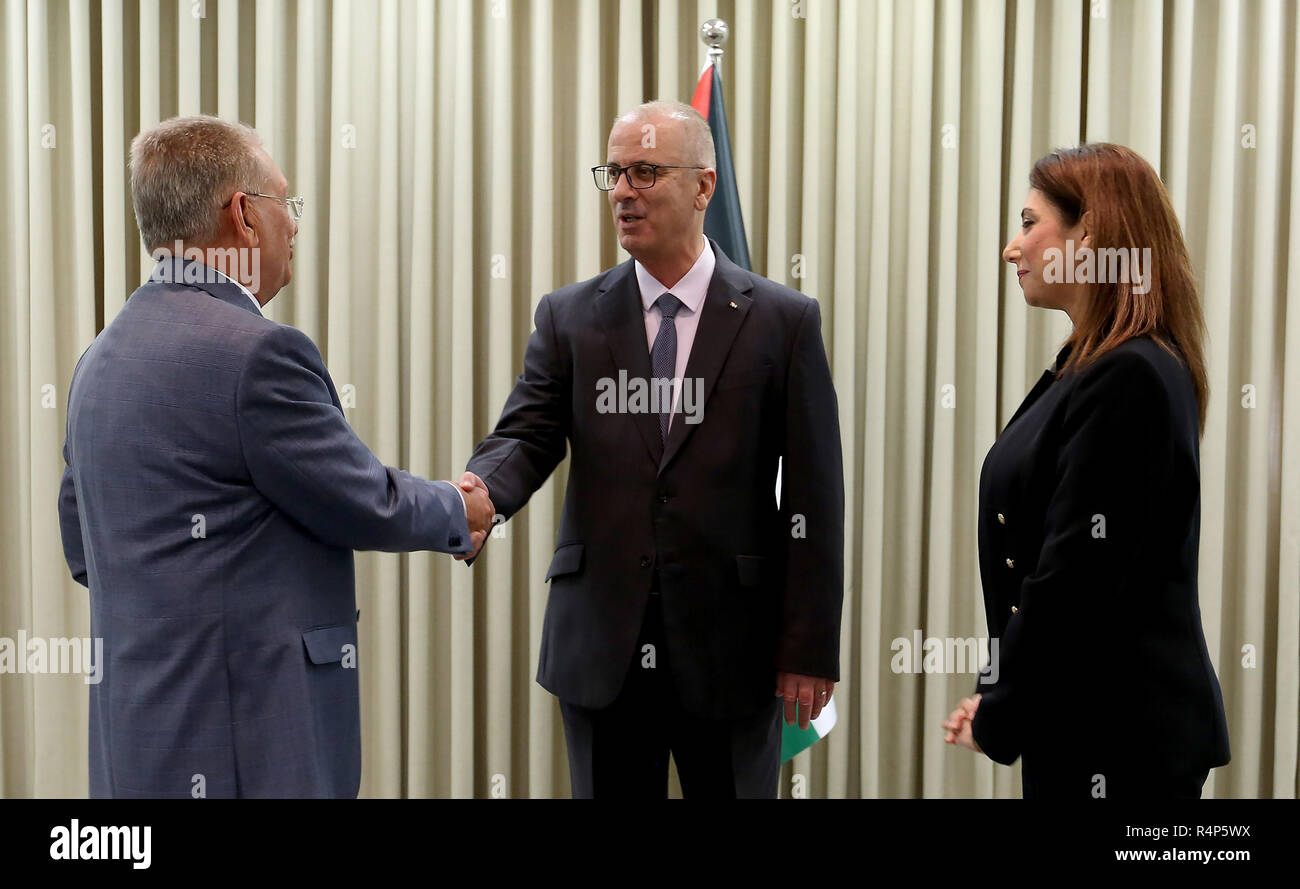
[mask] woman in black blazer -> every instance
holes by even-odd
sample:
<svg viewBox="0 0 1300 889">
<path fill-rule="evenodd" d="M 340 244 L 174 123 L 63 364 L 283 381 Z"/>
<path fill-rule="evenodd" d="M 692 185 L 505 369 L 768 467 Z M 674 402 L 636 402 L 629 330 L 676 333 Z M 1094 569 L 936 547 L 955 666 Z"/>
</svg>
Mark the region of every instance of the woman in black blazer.
<svg viewBox="0 0 1300 889">
<path fill-rule="evenodd" d="M 988 453 L 980 480 L 979 553 L 989 634 L 998 642 L 975 690 L 944 723 L 947 742 L 970 747 L 1007 766 L 1020 757 L 1025 798 L 1199 797 L 1209 769 L 1229 762 L 1229 744 L 1220 688 L 1206 648 L 1198 600 L 1199 448 L 1208 392 L 1203 350 L 1204 322 L 1181 230 L 1164 187 L 1149 163 L 1117 144 L 1090 144 L 1045 156 L 1034 165 L 1020 231 L 1002 253 L 1016 267 L 1028 305 L 1067 311 L 1075 328 L 1050 369 L 1043 374 Z"/>
</svg>

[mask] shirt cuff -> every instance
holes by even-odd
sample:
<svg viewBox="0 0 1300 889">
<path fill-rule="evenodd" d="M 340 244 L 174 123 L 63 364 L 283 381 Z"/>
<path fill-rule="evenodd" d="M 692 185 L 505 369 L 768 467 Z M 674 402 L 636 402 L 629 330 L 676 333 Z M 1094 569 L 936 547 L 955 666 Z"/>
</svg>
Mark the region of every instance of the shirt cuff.
<svg viewBox="0 0 1300 889">
<path fill-rule="evenodd" d="M 465 500 L 464 495 L 459 486 L 449 481 L 444 481 L 444 483 L 451 485 L 453 488 L 460 496 L 466 520 L 468 520 L 468 515 L 467 504 Z"/>
</svg>

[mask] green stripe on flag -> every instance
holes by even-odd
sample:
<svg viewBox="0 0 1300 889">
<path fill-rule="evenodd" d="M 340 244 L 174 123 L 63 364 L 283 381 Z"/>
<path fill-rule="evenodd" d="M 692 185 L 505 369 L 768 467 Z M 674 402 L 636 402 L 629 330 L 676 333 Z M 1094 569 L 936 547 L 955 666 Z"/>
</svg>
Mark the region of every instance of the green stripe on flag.
<svg viewBox="0 0 1300 889">
<path fill-rule="evenodd" d="M 797 718 L 795 725 L 788 725 L 782 715 L 782 725 L 783 729 L 781 761 L 786 762 L 827 735 L 835 725 L 837 717 L 833 696 L 815 720 L 811 720 L 808 729 L 799 729 Z"/>
</svg>

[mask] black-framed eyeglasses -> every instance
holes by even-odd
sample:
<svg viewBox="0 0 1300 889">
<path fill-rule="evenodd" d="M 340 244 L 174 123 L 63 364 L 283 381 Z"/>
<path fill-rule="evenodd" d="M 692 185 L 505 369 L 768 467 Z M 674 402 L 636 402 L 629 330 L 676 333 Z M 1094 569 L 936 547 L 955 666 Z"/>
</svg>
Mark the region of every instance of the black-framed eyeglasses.
<svg viewBox="0 0 1300 889">
<path fill-rule="evenodd" d="M 615 187 L 620 176 L 626 173 L 630 185 L 636 189 L 644 189 L 652 187 L 657 181 L 658 169 L 709 169 L 702 166 L 689 166 L 640 163 L 624 167 L 608 164 L 591 167 L 597 189 L 608 192 Z"/>
<path fill-rule="evenodd" d="M 285 202 L 288 206 L 290 214 L 294 220 L 299 220 L 304 210 L 305 200 L 302 196 L 292 197 L 283 197 L 267 194 L 266 193 L 243 193 L 247 196 L 255 196 L 266 197 L 275 200 Z M 233 197 L 221 206 L 223 210 L 233 202 L 234 195 Z"/>
</svg>

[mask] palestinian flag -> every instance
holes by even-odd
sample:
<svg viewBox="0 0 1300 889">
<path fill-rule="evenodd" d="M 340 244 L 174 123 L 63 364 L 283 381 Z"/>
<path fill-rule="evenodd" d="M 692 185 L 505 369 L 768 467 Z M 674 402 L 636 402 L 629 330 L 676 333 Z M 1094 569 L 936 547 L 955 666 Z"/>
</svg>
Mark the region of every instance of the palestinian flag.
<svg viewBox="0 0 1300 889">
<path fill-rule="evenodd" d="M 715 192 L 706 212 L 704 230 L 733 262 L 747 270 L 752 270 L 740 205 L 720 75 L 715 65 L 708 63 L 699 79 L 691 104 L 709 123 L 715 145 L 717 180 Z M 833 696 L 816 720 L 811 721 L 808 729 L 787 725 L 782 717 L 783 736 L 781 762 L 785 762 L 814 744 L 828 733 L 837 721 Z M 779 504 L 780 494 L 778 470 L 776 495 Z"/>
<path fill-rule="evenodd" d="M 783 735 L 782 740 L 781 763 L 786 762 L 824 737 L 835 725 L 837 717 L 833 695 L 816 719 L 811 720 L 808 729 L 799 729 L 797 720 L 794 726 L 786 724 L 782 715 Z"/>
<path fill-rule="evenodd" d="M 714 64 L 707 64 L 700 77 L 691 104 L 709 123 L 715 145 L 717 179 L 715 192 L 706 212 L 704 228 L 705 234 L 717 242 L 729 259 L 746 270 L 751 270 L 751 262 L 742 218 L 724 103 L 720 74 Z"/>
<path fill-rule="evenodd" d="M 808 729 L 799 729 L 797 717 L 796 724 L 792 726 L 785 722 L 784 713 L 781 714 L 782 728 L 782 741 L 781 762 L 785 763 L 804 750 L 810 747 L 829 733 L 836 723 L 837 717 L 833 692 L 831 699 L 821 711 L 816 719 L 810 720 Z M 778 509 L 781 501 L 781 462 L 779 458 L 775 492 Z M 796 718 L 798 713 L 796 704 Z"/>
</svg>

